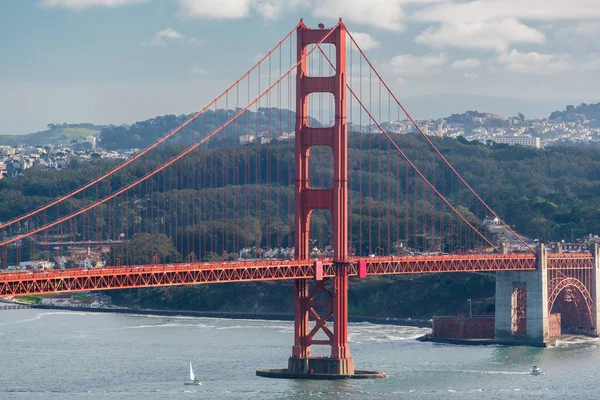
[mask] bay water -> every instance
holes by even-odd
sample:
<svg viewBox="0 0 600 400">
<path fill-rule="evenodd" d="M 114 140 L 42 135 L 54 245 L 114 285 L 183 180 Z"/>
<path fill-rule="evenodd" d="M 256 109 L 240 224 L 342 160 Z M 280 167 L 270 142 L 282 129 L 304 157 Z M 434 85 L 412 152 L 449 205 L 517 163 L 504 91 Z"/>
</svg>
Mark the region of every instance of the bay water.
<svg viewBox="0 0 600 400">
<path fill-rule="evenodd" d="M 284 368 L 291 352 L 293 323 L 286 321 L 238 320 L 187 317 L 172 317 L 27 309 L 0 311 L 0 399 L 317 399 L 321 398 L 360 399 L 567 399 L 600 399 L 600 342 L 593 340 L 572 341 L 550 348 L 487 346 L 459 346 L 418 342 L 414 339 L 430 330 L 393 325 L 350 324 L 349 331 L 351 350 L 357 369 L 386 371 L 389 375 L 388 379 L 325 381 L 268 379 L 255 376 L 255 370 L 262 368 Z M 191 359 L 195 373 L 203 386 L 183 386 Z M 540 366 L 545 375 L 535 376 L 529 374 L 532 365 Z"/>
</svg>

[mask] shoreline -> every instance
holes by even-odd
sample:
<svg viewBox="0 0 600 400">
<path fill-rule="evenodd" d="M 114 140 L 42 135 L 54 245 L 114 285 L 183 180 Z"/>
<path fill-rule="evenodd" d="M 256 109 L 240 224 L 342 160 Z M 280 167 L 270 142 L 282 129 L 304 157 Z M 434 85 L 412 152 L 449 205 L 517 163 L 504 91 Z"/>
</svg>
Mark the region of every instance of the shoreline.
<svg viewBox="0 0 600 400">
<path fill-rule="evenodd" d="M 293 321 L 295 315 L 283 313 L 256 313 L 234 312 L 204 311 L 176 310 L 136 309 L 132 308 L 99 308 L 64 306 L 38 305 L 31 305 L 30 308 L 35 309 L 58 310 L 110 313 L 146 315 L 167 316 L 180 316 L 231 319 L 268 320 Z M 349 316 L 348 321 L 352 323 L 368 323 L 384 325 L 410 326 L 422 328 L 431 328 L 433 323 L 429 320 L 385 317 L 384 317 Z"/>
</svg>

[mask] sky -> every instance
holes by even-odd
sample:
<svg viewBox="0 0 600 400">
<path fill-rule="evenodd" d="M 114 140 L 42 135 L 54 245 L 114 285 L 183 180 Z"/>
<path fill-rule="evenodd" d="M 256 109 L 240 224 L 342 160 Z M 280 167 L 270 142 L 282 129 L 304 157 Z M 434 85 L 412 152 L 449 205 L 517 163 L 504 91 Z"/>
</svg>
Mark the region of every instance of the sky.
<svg viewBox="0 0 600 400">
<path fill-rule="evenodd" d="M 160 115 L 190 113 L 200 109 L 255 63 L 257 56 L 269 50 L 303 17 L 309 27 L 322 23 L 332 26 L 340 16 L 400 99 L 417 118 L 435 118 L 470 109 L 514 115 L 521 111 L 529 118 L 545 117 L 568 104 L 600 102 L 600 7 L 597 0 L 18 0 L 0 0 L 0 134 L 22 134 L 44 129 L 47 124 L 56 122 L 110 124 L 131 123 Z"/>
</svg>

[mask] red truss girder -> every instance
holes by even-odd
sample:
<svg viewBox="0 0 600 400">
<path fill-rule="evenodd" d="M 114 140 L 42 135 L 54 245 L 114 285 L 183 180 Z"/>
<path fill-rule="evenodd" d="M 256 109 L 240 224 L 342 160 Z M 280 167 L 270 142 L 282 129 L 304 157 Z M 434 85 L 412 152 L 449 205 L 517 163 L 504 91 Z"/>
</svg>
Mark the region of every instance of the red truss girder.
<svg viewBox="0 0 600 400">
<path fill-rule="evenodd" d="M 0 296 L 98 290 L 147 287 L 230 282 L 278 280 L 289 279 L 310 278 L 314 277 L 314 267 L 312 262 L 284 261 L 261 261 L 262 262 L 197 263 L 104 268 L 87 270 L 79 269 L 30 273 L 8 273 L 0 274 Z M 333 277 L 335 273 L 332 262 L 323 266 L 323 277 Z"/>
<path fill-rule="evenodd" d="M 116 289 L 214 283 L 252 281 L 261 281 L 314 278 L 316 273 L 314 260 L 298 261 L 278 261 L 258 260 L 249 262 L 200 263 L 131 266 L 88 269 L 55 270 L 44 272 L 22 273 L 0 273 L 0 296 Z M 442 272 L 466 272 L 508 270 L 532 270 L 536 268 L 536 257 L 530 254 L 517 255 L 480 255 L 389 257 L 378 257 L 365 259 L 368 275 L 433 273 Z M 335 268 L 332 260 L 322 260 L 324 278 L 335 276 Z M 348 268 L 350 276 L 357 276 L 359 258 L 351 258 Z M 568 262 L 566 256 L 562 262 Z"/>
<path fill-rule="evenodd" d="M 441 256 L 387 257 L 370 258 L 365 261 L 367 262 L 367 275 L 436 273 L 445 272 L 467 272 L 486 271 L 509 270 L 535 270 L 537 266 L 536 256 L 532 254 L 520 254 L 516 255 L 463 255 Z M 356 267 L 358 263 L 354 262 L 350 269 L 350 275 L 357 275 Z"/>
<path fill-rule="evenodd" d="M 568 253 L 563 253 L 561 254 L 548 254 L 547 268 L 551 270 L 572 270 L 593 269 L 593 259 L 591 254 L 585 253 L 570 254 Z"/>
</svg>

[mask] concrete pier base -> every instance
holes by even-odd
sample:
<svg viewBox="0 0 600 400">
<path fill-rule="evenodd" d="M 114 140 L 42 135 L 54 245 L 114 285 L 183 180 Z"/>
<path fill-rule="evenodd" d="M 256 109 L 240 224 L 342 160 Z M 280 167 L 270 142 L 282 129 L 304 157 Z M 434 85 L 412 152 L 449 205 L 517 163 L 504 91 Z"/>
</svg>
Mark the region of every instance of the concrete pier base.
<svg viewBox="0 0 600 400">
<path fill-rule="evenodd" d="M 499 342 L 540 343 L 547 343 L 550 339 L 549 333 L 548 306 L 547 255 L 546 246 L 540 245 L 538 253 L 538 268 L 534 271 L 497 271 L 496 277 L 495 340 Z"/>
<path fill-rule="evenodd" d="M 343 359 L 334 359 L 327 357 L 314 357 L 302 358 L 290 357 L 288 361 L 288 369 L 263 369 L 255 371 L 257 376 L 274 378 L 291 379 L 317 379 L 324 380 L 347 379 L 358 379 L 381 378 L 387 377 L 386 373 L 378 371 L 370 371 L 354 370 L 353 358 Z"/>
<path fill-rule="evenodd" d="M 327 374 L 352 375 L 355 373 L 353 360 L 352 358 L 344 359 L 334 359 L 327 357 L 318 357 L 300 358 L 290 357 L 288 361 L 288 372 L 295 374 Z"/>
</svg>

